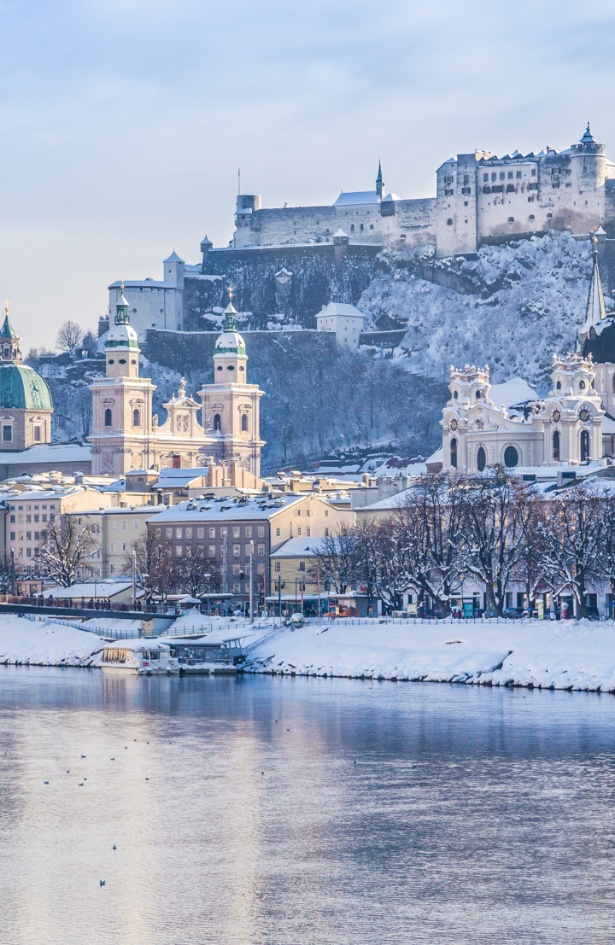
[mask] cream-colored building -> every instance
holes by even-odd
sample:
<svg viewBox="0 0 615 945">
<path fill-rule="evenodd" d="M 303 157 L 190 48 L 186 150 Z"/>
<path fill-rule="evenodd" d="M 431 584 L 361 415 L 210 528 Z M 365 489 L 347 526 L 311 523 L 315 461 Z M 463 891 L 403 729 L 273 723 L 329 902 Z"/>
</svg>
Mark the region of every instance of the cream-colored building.
<svg viewBox="0 0 615 945">
<path fill-rule="evenodd" d="M 82 579 L 105 578 L 113 578 L 123 574 L 131 573 L 132 552 L 136 544 L 147 538 L 147 522 L 158 512 L 163 512 L 164 506 L 134 506 L 136 507 L 91 509 L 72 512 L 78 525 L 89 526 L 92 543 L 92 553 L 81 569 Z"/>
<path fill-rule="evenodd" d="M 93 400 L 92 433 L 88 439 L 92 446 L 92 471 L 94 475 L 122 475 L 129 470 L 171 467 L 200 467 L 209 462 L 224 463 L 235 461 L 255 477 L 259 477 L 261 451 L 259 402 L 262 394 L 258 386 L 247 383 L 247 356 L 244 339 L 236 330 L 236 312 L 231 302 L 226 310 L 224 330 L 216 341 L 214 356 L 214 382 L 202 387 L 199 393 L 200 402 L 189 396 L 183 378 L 176 395 L 163 405 L 167 413 L 167 420 L 160 426 L 151 406 L 155 388 L 150 379 L 139 376 L 139 344 L 137 335 L 130 323 L 126 298 L 120 294 L 114 324 L 109 330 L 105 344 L 106 375 L 90 384 Z"/>
<path fill-rule="evenodd" d="M 116 495 L 76 486 L 53 490 L 27 491 L 2 499 L 8 511 L 5 517 L 5 542 L 6 552 L 18 571 L 31 571 L 37 569 L 37 560 L 41 546 L 44 542 L 46 529 L 50 526 L 58 523 L 61 515 L 87 509 L 111 506 L 116 500 Z"/>
</svg>

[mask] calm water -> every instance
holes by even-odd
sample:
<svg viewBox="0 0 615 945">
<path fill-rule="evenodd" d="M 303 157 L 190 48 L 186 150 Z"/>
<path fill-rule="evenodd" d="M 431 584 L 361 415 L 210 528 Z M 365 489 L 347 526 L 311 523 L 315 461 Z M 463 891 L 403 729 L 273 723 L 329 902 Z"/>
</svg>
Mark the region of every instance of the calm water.
<svg viewBox="0 0 615 945">
<path fill-rule="evenodd" d="M 615 943 L 615 699 L 607 696 L 435 685 L 353 682 L 340 680 L 248 678 L 145 679 L 112 677 L 93 671 L 0 668 L 0 942 L 4 945 L 321 945 L 514 943 L 568 945 Z"/>
</svg>

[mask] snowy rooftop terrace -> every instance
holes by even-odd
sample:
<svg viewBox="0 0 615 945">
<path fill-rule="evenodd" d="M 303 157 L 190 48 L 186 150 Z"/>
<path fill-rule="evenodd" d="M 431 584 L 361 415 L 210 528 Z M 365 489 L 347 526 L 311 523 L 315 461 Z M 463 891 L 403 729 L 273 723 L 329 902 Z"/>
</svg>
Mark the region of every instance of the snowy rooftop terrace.
<svg viewBox="0 0 615 945">
<path fill-rule="evenodd" d="M 188 500 L 168 509 L 158 515 L 156 520 L 161 523 L 178 522 L 193 522 L 198 519 L 201 514 L 206 521 L 218 520 L 223 521 L 268 520 L 290 506 L 305 500 L 306 496 L 301 494 L 288 495 L 284 494 L 274 498 L 264 497 L 256 499 L 252 499 L 233 497 L 225 497 L 213 500 Z"/>
</svg>

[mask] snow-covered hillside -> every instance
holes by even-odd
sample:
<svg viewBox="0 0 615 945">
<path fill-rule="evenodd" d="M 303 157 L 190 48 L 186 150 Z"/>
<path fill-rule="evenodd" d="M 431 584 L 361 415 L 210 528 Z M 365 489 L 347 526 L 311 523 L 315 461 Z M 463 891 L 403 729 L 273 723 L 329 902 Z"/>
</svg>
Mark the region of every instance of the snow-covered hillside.
<svg viewBox="0 0 615 945">
<path fill-rule="evenodd" d="M 374 323 L 391 319 L 409 325 L 403 346 L 411 371 L 444 380 L 450 364 L 461 366 L 465 363 L 491 364 L 493 381 L 503 381 L 512 375 L 520 375 L 544 391 L 553 350 L 561 353 L 574 346 L 577 332 L 584 320 L 591 269 L 591 254 L 589 240 L 577 241 L 567 232 L 496 246 L 483 246 L 475 260 L 442 259 L 435 266 L 434 276 L 436 284 L 421 276 L 431 275 L 428 264 L 404 253 L 382 253 L 384 271 L 375 277 L 359 301 L 358 307 L 370 315 Z"/>
</svg>

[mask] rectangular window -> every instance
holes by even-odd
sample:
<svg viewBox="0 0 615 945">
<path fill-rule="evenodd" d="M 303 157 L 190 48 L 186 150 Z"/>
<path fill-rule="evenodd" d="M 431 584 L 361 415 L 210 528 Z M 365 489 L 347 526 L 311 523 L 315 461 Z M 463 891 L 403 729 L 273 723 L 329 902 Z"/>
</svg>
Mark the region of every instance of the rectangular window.
<svg viewBox="0 0 615 945">
<path fill-rule="evenodd" d="M 248 525 L 245 529 L 245 537 L 247 538 L 251 538 L 252 536 L 252 527 Z"/>
<path fill-rule="evenodd" d="M 513 179 L 513 172 L 511 171 L 510 170 L 507 174 L 507 178 L 509 179 Z"/>
<path fill-rule="evenodd" d="M 47 522 L 47 514 L 45 513 L 43 513 L 41 517 L 42 522 Z"/>
<path fill-rule="evenodd" d="M 11 532 L 10 533 L 10 539 L 11 541 L 15 541 L 16 537 L 16 533 L 13 531 Z"/>
<path fill-rule="evenodd" d="M 258 526 L 257 533 L 258 537 L 261 538 L 265 536 L 265 530 L 264 526 Z"/>
<path fill-rule="evenodd" d="M 306 529 L 306 536 L 309 537 L 311 536 L 311 528 L 309 527 L 307 528 Z"/>
<path fill-rule="evenodd" d="M 495 173 L 491 173 L 491 179 L 492 181 L 496 181 L 497 179 L 497 174 Z"/>
<path fill-rule="evenodd" d="M 189 527 L 185 529 L 185 537 L 188 538 L 192 538 L 192 528 L 189 528 Z"/>
<path fill-rule="evenodd" d="M 209 529 L 209 538 L 211 539 L 215 539 L 216 535 L 216 533 L 215 528 L 211 527 Z"/>
<path fill-rule="evenodd" d="M 233 593 L 238 594 L 241 592 L 241 585 L 238 581 L 233 584 Z"/>
<path fill-rule="evenodd" d="M 116 526 L 116 524 L 115 520 L 111 520 L 110 524 L 110 528 L 111 530 L 115 530 Z"/>
<path fill-rule="evenodd" d="M 209 557 L 211 558 L 215 558 L 216 556 L 216 549 L 215 545 L 210 545 L 209 548 Z"/>
<path fill-rule="evenodd" d="M 55 522 L 55 513 L 50 513 L 49 518 L 49 522 Z"/>
<path fill-rule="evenodd" d="M 197 538 L 202 539 L 204 538 L 204 535 L 205 531 L 203 527 L 199 527 L 198 529 L 197 527 Z"/>
<path fill-rule="evenodd" d="M 232 571 L 234 575 L 239 575 L 241 569 L 239 564 L 236 564 L 232 566 Z"/>
<path fill-rule="evenodd" d="M 115 550 L 115 542 L 111 542 L 110 544 L 110 548 L 111 552 L 114 552 Z"/>
<path fill-rule="evenodd" d="M 175 548 L 175 553 L 177 557 L 181 557 L 183 549 L 182 550 L 182 545 L 176 545 Z"/>
<path fill-rule="evenodd" d="M 128 522 L 125 518 L 123 521 L 122 519 L 122 528 L 123 530 L 127 530 L 128 526 Z"/>
<path fill-rule="evenodd" d="M 299 564 L 299 570 L 301 571 L 305 571 L 306 569 L 305 565 L 305 561 L 300 561 Z"/>
<path fill-rule="evenodd" d="M 260 557 L 264 557 L 265 553 L 265 545 L 263 544 L 258 544 L 257 547 L 257 555 Z"/>
<path fill-rule="evenodd" d="M 40 519 L 40 515 L 39 514 L 35 514 L 34 517 L 34 522 L 37 523 L 38 523 Z"/>
<path fill-rule="evenodd" d="M 182 537 L 182 528 L 178 527 L 175 530 L 175 536 L 177 539 L 181 539 Z"/>
<path fill-rule="evenodd" d="M 265 565 L 260 563 L 257 567 L 257 573 L 260 577 L 261 576 L 265 574 Z"/>
<path fill-rule="evenodd" d="M 124 542 L 123 542 L 122 546 L 122 550 L 125 552 L 130 549 L 128 543 Z"/>
<path fill-rule="evenodd" d="M 15 524 L 16 518 L 14 514 L 11 514 L 10 517 L 10 522 Z"/>
<path fill-rule="evenodd" d="M 517 170 L 516 173 L 516 177 L 517 179 L 521 179 L 522 177 L 522 172 L 519 170 Z"/>
<path fill-rule="evenodd" d="M 32 519 L 31 516 L 31 514 L 26 514 L 26 523 L 30 523 Z"/>
<path fill-rule="evenodd" d="M 302 529 L 300 525 L 297 529 L 297 535 L 300 536 L 301 536 L 302 532 Z"/>
<path fill-rule="evenodd" d="M 276 536 L 279 537 L 281 533 L 280 527 L 277 527 L 276 530 Z"/>
<path fill-rule="evenodd" d="M 27 541 L 31 541 L 32 539 L 32 533 L 33 532 L 30 531 L 26 532 L 26 539 Z"/>
<path fill-rule="evenodd" d="M 31 558 L 32 556 L 32 550 L 29 546 L 26 550 L 26 557 Z"/>
<path fill-rule="evenodd" d="M 483 176 L 483 181 L 488 183 L 489 177 L 488 173 L 484 173 Z"/>
<path fill-rule="evenodd" d="M 232 551 L 233 557 L 240 557 L 241 549 L 239 544 L 234 544 L 232 547 Z"/>
<path fill-rule="evenodd" d="M 172 528 L 166 528 L 166 538 L 168 539 L 172 539 L 173 535 L 173 532 Z"/>
<path fill-rule="evenodd" d="M 4 442 L 12 442 L 12 427 L 8 425 L 3 425 L 2 432 L 2 438 Z"/>
<path fill-rule="evenodd" d="M 241 534 L 240 527 L 234 527 L 233 530 L 233 538 L 237 539 L 241 537 Z"/>
<path fill-rule="evenodd" d="M 280 571 L 281 565 L 279 561 L 275 561 L 274 566 L 274 571 L 277 573 L 281 572 Z"/>
<path fill-rule="evenodd" d="M 34 534 L 34 539 L 38 541 L 39 539 L 40 541 L 41 534 L 39 531 L 35 531 Z"/>
</svg>

